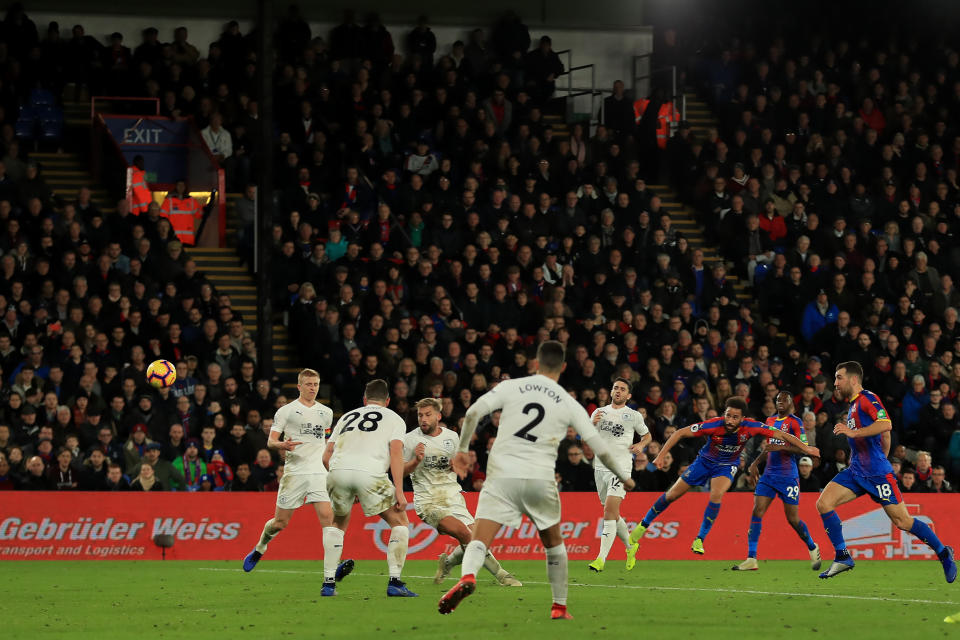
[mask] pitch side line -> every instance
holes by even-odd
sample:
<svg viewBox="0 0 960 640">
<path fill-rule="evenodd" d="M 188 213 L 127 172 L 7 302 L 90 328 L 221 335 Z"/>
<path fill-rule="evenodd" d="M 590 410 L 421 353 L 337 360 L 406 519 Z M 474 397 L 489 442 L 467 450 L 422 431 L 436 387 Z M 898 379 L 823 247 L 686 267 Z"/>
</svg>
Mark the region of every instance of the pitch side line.
<svg viewBox="0 0 960 640">
<path fill-rule="evenodd" d="M 884 602 L 895 602 L 921 604 L 956 605 L 960 602 L 888 597 L 859 596 L 829 593 L 821 593 L 780 592 L 742 589 L 682 587 L 672 586 L 588 584 L 572 582 L 570 587 L 589 587 L 596 588 L 674 591 L 724 593 L 773 596 L 788 596 Z M 289 570 L 281 570 L 261 569 L 257 573 L 294 574 L 323 575 L 323 571 Z M 199 567 L 200 571 L 229 572 L 242 572 L 242 569 L 207 567 Z M 521 580 L 524 584 L 549 586 L 550 582 Z M 381 574 L 352 573 L 352 575 L 368 577 L 385 577 Z M 404 578 L 425 579 L 433 579 L 433 576 L 408 575 Z"/>
</svg>

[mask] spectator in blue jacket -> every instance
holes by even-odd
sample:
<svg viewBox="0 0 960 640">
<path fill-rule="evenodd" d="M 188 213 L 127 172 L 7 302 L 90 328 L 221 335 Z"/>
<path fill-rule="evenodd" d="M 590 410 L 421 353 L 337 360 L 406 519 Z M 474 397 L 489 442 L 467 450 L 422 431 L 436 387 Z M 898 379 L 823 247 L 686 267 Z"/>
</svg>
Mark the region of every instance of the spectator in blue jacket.
<svg viewBox="0 0 960 640">
<path fill-rule="evenodd" d="M 836 305 L 829 302 L 827 294 L 824 289 L 819 289 L 816 300 L 808 303 L 803 313 L 801 329 L 802 334 L 807 343 L 811 342 L 816 334 L 827 325 L 836 323 L 839 311 Z"/>
<path fill-rule="evenodd" d="M 903 426 L 907 432 L 911 432 L 915 430 L 922 409 L 929 404 L 930 398 L 925 385 L 925 381 L 923 375 L 914 375 L 911 381 L 911 388 L 904 396 L 902 403 L 902 422 Z"/>
</svg>

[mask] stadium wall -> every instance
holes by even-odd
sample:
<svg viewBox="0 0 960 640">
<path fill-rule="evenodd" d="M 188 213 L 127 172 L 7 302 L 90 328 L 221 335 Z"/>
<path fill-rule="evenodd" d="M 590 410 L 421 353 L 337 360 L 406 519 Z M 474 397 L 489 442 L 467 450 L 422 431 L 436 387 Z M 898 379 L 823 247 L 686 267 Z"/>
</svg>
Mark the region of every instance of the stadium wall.
<svg viewBox="0 0 960 640">
<path fill-rule="evenodd" d="M 176 544 L 166 552 L 169 559 L 239 561 L 256 543 L 264 522 L 274 510 L 275 495 L 268 493 L 86 493 L 6 492 L 0 514 L 0 560 L 47 559 L 161 559 L 161 550 L 152 543 L 156 534 L 173 534 Z M 838 508 L 851 552 L 856 559 L 930 559 L 934 557 L 925 544 L 894 527 L 879 506 L 866 499 Z M 649 529 L 641 542 L 640 559 L 691 559 L 690 545 L 700 525 L 708 494 L 691 494 L 669 508 Z M 564 493 L 562 529 L 571 559 L 586 560 L 596 557 L 602 525 L 602 508 L 594 493 Z M 727 494 L 719 518 L 705 544 L 709 560 L 739 560 L 746 556 L 746 533 L 754 499 L 750 493 Z M 312 509 L 305 508 L 296 513 L 289 527 L 271 544 L 269 559 L 321 560 L 320 529 Z M 911 514 L 933 524 L 946 544 L 959 545 L 952 537 L 960 531 L 960 512 L 955 495 L 908 494 L 905 501 Z M 343 556 L 358 559 L 383 559 L 390 530 L 379 518 L 366 518 L 355 505 Z M 777 507 L 765 517 L 759 553 L 761 559 L 807 559 L 807 551 Z M 526 520 L 518 529 L 502 528 L 491 548 L 501 561 L 542 558 L 543 548 L 533 526 Z M 412 512 L 412 495 L 408 496 L 411 524 L 409 559 L 430 559 L 453 548 L 453 540 L 424 525 Z M 828 558 L 830 545 L 822 529 L 813 494 L 803 494 L 801 516 Z M 623 513 L 631 528 L 655 500 L 658 494 L 630 494 Z M 617 542 L 609 559 L 624 559 L 623 546 Z M 465 494 L 471 512 L 475 510 L 478 493 Z"/>
<path fill-rule="evenodd" d="M 596 64 L 596 88 L 610 89 L 615 80 L 622 79 L 628 88 L 632 86 L 633 56 L 651 53 L 653 49 L 653 31 L 647 27 L 606 28 L 596 29 L 534 26 L 530 23 L 530 34 L 533 48 L 543 34 L 552 37 L 554 51 L 573 50 L 573 66 Z M 205 55 L 209 44 L 219 39 L 225 24 L 224 19 L 170 17 L 116 16 L 88 13 L 64 13 L 30 12 L 41 34 L 50 20 L 57 20 L 66 39 L 74 23 L 83 25 L 86 33 L 106 43 L 111 33 L 118 31 L 124 35 L 124 44 L 132 49 L 140 44 L 142 30 L 150 25 L 159 29 L 161 40 L 170 41 L 175 28 L 186 24 L 189 30 L 189 41 Z M 467 42 L 470 31 L 477 27 L 486 27 L 488 36 L 490 24 L 480 22 L 463 26 L 438 25 L 431 27 L 436 35 L 439 55 L 449 53 L 452 43 L 458 39 Z M 398 50 L 402 49 L 404 36 L 414 27 L 412 23 L 387 23 Z M 311 22 L 313 35 L 328 38 L 330 31 L 337 24 L 330 22 Z M 574 86 L 589 87 L 590 79 L 589 71 L 578 71 L 573 78 Z M 252 27 L 251 21 L 240 21 L 241 33 L 248 33 Z M 558 81 L 558 87 L 566 87 L 566 75 Z M 648 68 L 645 61 L 637 65 L 645 73 Z M 564 54 L 560 59 L 567 65 L 567 58 Z"/>
</svg>

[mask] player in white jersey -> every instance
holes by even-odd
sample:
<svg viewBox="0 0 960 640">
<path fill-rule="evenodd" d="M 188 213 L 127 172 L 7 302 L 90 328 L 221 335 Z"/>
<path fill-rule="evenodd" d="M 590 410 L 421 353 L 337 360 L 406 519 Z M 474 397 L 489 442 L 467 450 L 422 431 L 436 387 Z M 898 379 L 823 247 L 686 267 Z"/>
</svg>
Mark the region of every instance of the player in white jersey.
<svg viewBox="0 0 960 640">
<path fill-rule="evenodd" d="M 619 377 L 614 381 L 611 391 L 611 403 L 594 411 L 591 418 L 599 433 L 620 465 L 632 466 L 631 454 L 640 454 L 652 438 L 641 414 L 625 405 L 631 397 L 629 380 Z M 627 548 L 626 569 L 631 570 L 635 566 L 638 543 L 630 544 L 627 524 L 620 514 L 621 504 L 626 495 L 625 488 L 618 478 L 596 457 L 594 463 L 595 480 L 600 500 L 604 507 L 603 525 L 599 556 L 588 566 L 593 572 L 603 572 L 606 558 L 613 545 L 614 535 L 622 540 Z M 633 444 L 634 434 L 640 436 L 640 442 Z"/>
<path fill-rule="evenodd" d="M 460 545 L 453 553 L 440 555 L 434 583 L 440 584 L 453 567 L 462 561 L 463 551 L 470 540 L 474 519 L 468 510 L 456 475 L 451 466 L 451 461 L 459 446 L 459 437 L 457 433 L 440 425 L 442 403 L 436 398 L 429 397 L 419 400 L 416 405 L 419 427 L 406 435 L 404 445 L 404 475 L 411 476 L 414 492 L 414 508 L 421 520 L 441 533 L 457 539 Z M 504 586 L 523 586 L 520 582 L 504 569 L 488 550 L 483 566 Z"/>
<path fill-rule="evenodd" d="M 330 470 L 328 481 L 333 510 L 334 525 L 340 532 L 341 540 L 348 526 L 353 503 L 357 498 L 365 516 L 379 515 L 392 529 L 386 553 L 389 575 L 387 595 L 394 597 L 417 597 L 401 580 L 402 569 L 406 559 L 409 537 L 409 522 L 405 512 L 407 504 L 403 491 L 403 442 L 407 427 L 400 415 L 387 408 L 389 397 L 387 382 L 377 378 L 366 385 L 362 406 L 342 415 L 331 434 L 323 460 Z M 387 474 L 388 468 L 393 480 L 392 484 Z"/>
<path fill-rule="evenodd" d="M 276 412 L 267 445 L 269 449 L 283 451 L 285 455 L 284 475 L 279 486 L 274 517 L 265 523 L 258 545 L 244 558 L 243 569 L 251 572 L 266 551 L 268 543 L 287 526 L 294 511 L 303 504 L 313 505 L 323 530 L 325 580 L 322 595 L 333 595 L 333 583 L 347 575 L 353 568 L 353 560 L 347 560 L 339 567 L 340 552 L 333 553 L 331 549 L 338 544 L 342 548 L 342 534 L 332 526 L 333 516 L 327 488 L 327 471 L 323 461 L 325 450 L 325 433 L 332 423 L 333 411 L 316 400 L 319 387 L 319 374 L 313 369 L 303 369 L 298 376 L 298 399 L 283 406 Z"/>
<path fill-rule="evenodd" d="M 481 416 L 502 409 L 498 435 L 489 455 L 486 480 L 480 494 L 472 539 L 464 553 L 461 580 L 441 598 L 438 607 L 440 614 L 451 613 L 461 601 L 476 590 L 476 573 L 483 564 L 486 552 L 501 526 L 520 527 L 523 514 L 528 516 L 537 528 L 546 552 L 547 572 L 553 598 L 551 619 L 572 619 L 567 611 L 568 563 L 560 527 L 561 507 L 554 473 L 559 443 L 565 437 L 568 426 L 573 426 L 601 460 L 622 480 L 629 491 L 634 487 L 629 468 L 618 462 L 597 432 L 585 411 L 557 382 L 565 367 L 563 346 L 554 340 L 541 343 L 537 353 L 538 373 L 532 376 L 504 381 L 478 399 L 467 411 L 462 428 L 459 450 L 452 466 L 461 478 L 467 475 L 469 443 Z"/>
</svg>

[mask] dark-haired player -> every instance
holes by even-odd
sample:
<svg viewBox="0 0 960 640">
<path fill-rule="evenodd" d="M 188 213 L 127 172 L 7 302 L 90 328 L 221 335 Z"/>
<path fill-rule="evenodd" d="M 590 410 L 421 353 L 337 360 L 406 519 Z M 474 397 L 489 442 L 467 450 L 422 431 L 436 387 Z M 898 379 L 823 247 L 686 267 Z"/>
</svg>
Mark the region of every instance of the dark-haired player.
<svg viewBox="0 0 960 640">
<path fill-rule="evenodd" d="M 924 542 L 936 553 L 942 564 L 946 582 L 951 583 L 956 579 L 957 571 L 952 548 L 943 544 L 927 523 L 910 515 L 904 505 L 893 469 L 887 458 L 890 442 L 891 421 L 879 398 L 873 393 L 862 388 L 863 369 L 857 362 L 845 362 L 838 365 L 835 372 L 835 387 L 850 404 L 846 424 L 836 423 L 834 434 L 848 436 L 851 453 L 851 465 L 836 475 L 821 493 L 817 506 L 826 532 L 835 548 L 836 556 L 830 567 L 819 576 L 826 579 L 853 568 L 855 563 L 847 550 L 842 531 L 842 523 L 835 511 L 836 507 L 867 494 L 882 507 L 890 519 L 899 529 L 909 532 Z"/>
<path fill-rule="evenodd" d="M 710 480 L 710 497 L 698 535 L 691 547 L 694 553 L 704 554 L 703 540 L 709 532 L 719 512 L 723 496 L 729 489 L 739 466 L 740 453 L 749 439 L 758 434 L 766 438 L 779 438 L 803 451 L 806 455 L 819 456 L 819 449 L 809 446 L 793 435 L 767 426 L 753 419 L 745 418 L 747 406 L 743 398 L 734 395 L 726 401 L 723 416 L 685 427 L 676 431 L 664 445 L 654 462 L 658 469 L 666 468 L 665 455 L 681 439 L 708 435 L 709 440 L 700 450 L 695 460 L 673 486 L 659 498 L 630 536 L 630 543 L 637 543 L 651 523 L 670 505 L 694 486 L 700 486 Z"/>
<path fill-rule="evenodd" d="M 818 545 L 814 542 L 805 523 L 799 517 L 799 474 L 794 454 L 798 450 L 777 440 L 769 440 L 766 449 L 750 466 L 749 471 L 752 476 L 756 477 L 760 462 L 766 457 L 766 468 L 756 484 L 754 506 L 748 533 L 748 559 L 732 568 L 736 570 L 758 570 L 757 550 L 762 524 L 762 519 L 774 499 L 779 496 L 784 505 L 784 513 L 790 525 L 807 545 L 813 570 L 818 570 L 822 564 Z M 765 424 L 772 428 L 787 432 L 807 443 L 806 435 L 800 418 L 793 414 L 794 406 L 791 394 L 785 390 L 780 390 L 775 399 L 777 414 L 766 419 Z"/>
<path fill-rule="evenodd" d="M 613 383 L 610 394 L 611 401 L 609 405 L 597 408 L 591 416 L 592 421 L 614 455 L 622 465 L 631 466 L 631 454 L 641 453 L 652 438 L 641 414 L 626 405 L 631 397 L 630 384 L 627 379 L 618 376 Z M 629 533 L 626 522 L 620 515 L 621 504 L 626 496 L 625 488 L 619 478 L 596 457 L 594 463 L 595 482 L 600 500 L 604 507 L 602 535 L 598 557 L 588 565 L 592 571 L 599 572 L 603 571 L 606 559 L 612 547 L 615 536 L 620 538 L 626 546 L 626 570 L 632 570 L 635 565 L 638 545 L 629 543 Z M 633 444 L 634 434 L 640 436 L 640 442 Z"/>
<path fill-rule="evenodd" d="M 481 417 L 502 409 L 498 436 L 489 454 L 486 478 L 478 500 L 473 535 L 463 555 L 461 580 L 441 598 L 437 608 L 441 614 L 451 613 L 459 603 L 476 590 L 476 574 L 483 565 L 488 548 L 502 526 L 519 527 L 523 516 L 527 516 L 537 528 L 545 550 L 548 577 L 553 599 L 551 619 L 572 619 L 567 609 L 568 575 L 568 558 L 560 528 L 561 506 L 554 472 L 559 442 L 565 437 L 568 426 L 573 426 L 607 468 L 614 472 L 628 490 L 633 488 L 630 469 L 624 466 L 609 451 L 584 410 L 557 381 L 565 367 L 563 346 L 557 341 L 545 341 L 537 350 L 537 375 L 503 381 L 479 398 L 467 411 L 462 428 L 459 451 L 451 464 L 460 477 L 465 477 L 469 464 L 467 456 L 470 440 Z"/>
</svg>

